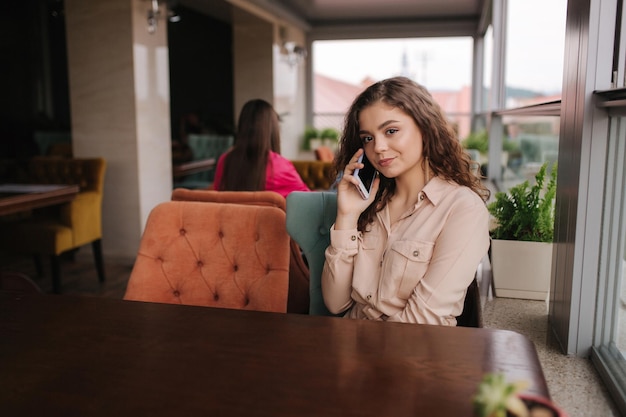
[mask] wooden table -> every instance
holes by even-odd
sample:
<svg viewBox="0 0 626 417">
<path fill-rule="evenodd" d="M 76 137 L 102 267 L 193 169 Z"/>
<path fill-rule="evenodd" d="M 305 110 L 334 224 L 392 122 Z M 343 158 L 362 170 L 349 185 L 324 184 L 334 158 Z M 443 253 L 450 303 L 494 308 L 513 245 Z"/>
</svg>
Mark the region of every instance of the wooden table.
<svg viewBox="0 0 626 417">
<path fill-rule="evenodd" d="M 205 159 L 193 161 L 177 164 L 173 166 L 173 177 L 176 178 L 210 170 L 216 167 L 216 158 L 208 158 L 210 159 Z"/>
<path fill-rule="evenodd" d="M 0 184 L 0 215 L 12 214 L 22 211 L 63 203 L 73 200 L 79 192 L 79 185 L 73 185 L 13 184 Z"/>
<path fill-rule="evenodd" d="M 173 416 L 329 416 L 456 417 L 472 415 L 471 400 L 484 373 L 501 370 L 511 380 L 527 379 L 532 383 L 528 392 L 548 396 L 548 391 L 534 346 L 526 337 L 512 331 L 378 322 L 328 317 L 244 311 L 149 303 L 88 297 L 0 294 L 0 416 Z"/>
</svg>

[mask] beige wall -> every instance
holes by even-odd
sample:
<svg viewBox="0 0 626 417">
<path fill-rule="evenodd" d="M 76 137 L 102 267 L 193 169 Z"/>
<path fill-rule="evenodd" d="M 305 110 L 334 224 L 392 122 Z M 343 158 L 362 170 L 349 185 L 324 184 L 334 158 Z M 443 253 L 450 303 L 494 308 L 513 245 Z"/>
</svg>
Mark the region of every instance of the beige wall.
<svg viewBox="0 0 626 417">
<path fill-rule="evenodd" d="M 260 98 L 273 103 L 273 57 L 272 53 L 273 27 L 271 23 L 235 7 L 233 12 L 234 86 L 234 113 L 237 120 L 240 111 L 247 100 Z"/>
<path fill-rule="evenodd" d="M 66 0 L 65 5 L 73 146 L 76 157 L 101 156 L 108 160 L 104 192 L 103 215 L 103 252 L 109 256 L 134 257 L 148 213 L 158 203 L 169 199 L 172 185 L 171 164 L 167 37 L 165 21 L 161 20 L 157 32 L 151 36 L 146 30 L 146 15 L 149 2 L 138 0 Z"/>
<path fill-rule="evenodd" d="M 234 110 L 237 117 L 244 103 L 251 99 L 260 98 L 271 102 L 282 118 L 281 129 L 281 153 L 288 159 L 300 159 L 300 142 L 305 121 L 305 64 L 290 67 L 284 60 L 280 52 L 281 41 L 293 41 L 305 46 L 305 32 L 286 23 L 263 14 L 257 15 L 245 10 L 235 7 L 233 13 L 234 73 Z M 281 27 L 286 38 L 282 40 L 279 34 Z"/>
</svg>

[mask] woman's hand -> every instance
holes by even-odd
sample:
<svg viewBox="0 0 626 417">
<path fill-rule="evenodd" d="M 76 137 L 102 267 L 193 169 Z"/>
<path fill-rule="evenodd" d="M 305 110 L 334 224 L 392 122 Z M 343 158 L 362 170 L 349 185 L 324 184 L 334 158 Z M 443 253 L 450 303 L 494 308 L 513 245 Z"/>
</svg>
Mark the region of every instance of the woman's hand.
<svg viewBox="0 0 626 417">
<path fill-rule="evenodd" d="M 358 219 L 360 215 L 375 199 L 380 180 L 377 174 L 373 183 L 369 198 L 366 200 L 362 198 L 358 190 L 358 186 L 359 180 L 353 175 L 356 168 L 363 168 L 364 164 L 357 162 L 360 155 L 364 152 L 363 149 L 359 149 L 353 156 L 343 171 L 343 175 L 337 187 L 337 205 L 337 217 L 335 223 L 335 230 L 349 229 L 353 229 L 357 228 Z"/>
</svg>

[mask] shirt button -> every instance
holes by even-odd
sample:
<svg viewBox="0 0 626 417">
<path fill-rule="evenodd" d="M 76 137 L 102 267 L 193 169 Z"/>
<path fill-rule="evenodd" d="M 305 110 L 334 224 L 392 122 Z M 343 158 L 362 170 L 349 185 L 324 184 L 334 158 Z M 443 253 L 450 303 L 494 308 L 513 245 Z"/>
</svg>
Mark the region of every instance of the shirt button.
<svg viewBox="0 0 626 417">
<path fill-rule="evenodd" d="M 420 194 L 419 199 L 421 201 L 423 201 L 424 197 L 424 195 L 422 194 Z"/>
<path fill-rule="evenodd" d="M 371 294 L 368 294 L 366 298 L 367 298 L 368 302 L 371 298 Z"/>
<path fill-rule="evenodd" d="M 419 257 L 419 250 L 415 250 L 413 253 L 414 258 L 415 257 Z"/>
<path fill-rule="evenodd" d="M 351 238 L 352 241 L 355 241 L 357 239 L 355 235 L 352 235 Z"/>
</svg>

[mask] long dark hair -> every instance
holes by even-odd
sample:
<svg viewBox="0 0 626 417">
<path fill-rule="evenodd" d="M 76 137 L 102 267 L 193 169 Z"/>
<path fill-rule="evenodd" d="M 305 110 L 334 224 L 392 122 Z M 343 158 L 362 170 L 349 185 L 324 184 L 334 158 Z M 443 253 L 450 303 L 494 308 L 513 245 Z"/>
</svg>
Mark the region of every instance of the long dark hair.
<svg viewBox="0 0 626 417">
<path fill-rule="evenodd" d="M 345 117 L 344 128 L 340 142 L 340 148 L 335 159 L 335 170 L 341 173 L 356 151 L 363 146 L 359 133 L 359 116 L 361 111 L 379 101 L 399 109 L 412 118 L 422 133 L 423 143 L 423 155 L 427 160 L 433 173 L 441 178 L 470 188 L 486 202 L 489 197 L 489 191 L 482 183 L 480 177 L 471 172 L 471 159 L 462 146 L 452 126 L 446 118 L 439 105 L 432 97 L 426 88 L 405 77 L 395 77 L 380 81 L 370 86 L 355 99 Z M 380 175 L 381 181 L 375 202 L 361 214 L 358 224 L 359 230 L 363 230 L 373 220 L 375 213 L 383 208 L 395 193 L 395 180 Z"/>
<path fill-rule="evenodd" d="M 268 164 L 270 150 L 280 154 L 280 129 L 278 115 L 269 103 L 261 99 L 254 99 L 245 103 L 239 115 L 238 126 L 233 147 L 225 157 L 223 178 L 219 186 L 219 190 L 238 191 L 261 191 L 265 189 L 267 164 Z"/>
</svg>

